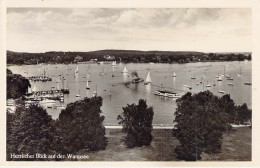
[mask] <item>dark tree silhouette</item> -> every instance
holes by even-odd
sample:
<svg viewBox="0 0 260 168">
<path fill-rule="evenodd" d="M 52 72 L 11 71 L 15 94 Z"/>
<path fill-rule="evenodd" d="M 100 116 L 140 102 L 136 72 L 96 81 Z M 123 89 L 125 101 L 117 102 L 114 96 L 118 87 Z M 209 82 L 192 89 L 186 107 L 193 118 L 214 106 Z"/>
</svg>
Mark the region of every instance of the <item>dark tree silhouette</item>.
<svg viewBox="0 0 260 168">
<path fill-rule="evenodd" d="M 151 134 L 152 130 L 152 122 L 154 113 L 152 107 L 147 107 L 146 101 L 142 99 L 140 99 L 138 105 L 134 104 L 128 105 L 125 107 L 123 107 L 123 112 L 122 114 L 118 116 L 119 124 L 123 125 L 122 131 L 127 133 L 127 134 L 124 140 L 123 140 L 126 146 L 130 148 L 137 147 L 135 146 L 140 147 L 144 145 L 147 146 L 151 144 L 152 138 L 153 138 Z"/>
<path fill-rule="evenodd" d="M 102 105 L 102 97 L 94 97 L 92 98 L 86 98 L 83 100 L 77 101 L 73 103 L 68 104 L 65 110 L 62 110 L 59 116 L 58 123 L 58 128 L 59 128 L 58 132 L 61 136 L 60 137 L 60 145 L 56 149 L 63 153 L 69 153 L 78 152 L 79 150 L 90 151 L 104 150 L 107 144 L 107 140 L 105 136 L 105 127 L 103 126 L 103 122 L 105 117 L 101 115 L 102 112 L 100 108 Z"/>
<path fill-rule="evenodd" d="M 193 95 L 189 92 L 177 100 L 177 108 L 175 114 L 175 118 L 174 123 L 176 124 L 173 130 L 173 136 L 180 141 L 180 145 L 176 147 L 175 151 L 177 158 L 183 160 L 192 161 L 201 159 L 201 152 L 212 153 L 217 153 L 221 151 L 222 137 L 223 132 L 227 131 L 231 128 L 229 114 L 225 112 L 225 107 L 220 106 L 221 102 L 217 96 L 208 91 L 197 93 Z"/>
<path fill-rule="evenodd" d="M 28 159 L 26 158 L 18 159 L 14 159 L 10 158 L 11 153 L 20 154 L 27 154 L 34 155 L 37 153 L 53 154 L 52 148 L 53 140 L 54 134 L 53 136 L 54 129 L 53 125 L 53 121 L 51 118 L 43 108 L 37 105 L 30 105 L 29 108 L 26 108 L 24 102 L 19 102 L 21 103 L 17 103 L 17 108 L 14 114 L 8 114 L 7 117 L 7 160 L 41 160 L 43 159 L 35 158 Z"/>
<path fill-rule="evenodd" d="M 7 98 L 18 98 L 25 94 L 28 88 L 29 86 L 30 88 L 30 83 L 28 79 L 25 78 L 20 75 L 16 74 L 13 74 L 8 68 L 7 70 Z"/>
</svg>

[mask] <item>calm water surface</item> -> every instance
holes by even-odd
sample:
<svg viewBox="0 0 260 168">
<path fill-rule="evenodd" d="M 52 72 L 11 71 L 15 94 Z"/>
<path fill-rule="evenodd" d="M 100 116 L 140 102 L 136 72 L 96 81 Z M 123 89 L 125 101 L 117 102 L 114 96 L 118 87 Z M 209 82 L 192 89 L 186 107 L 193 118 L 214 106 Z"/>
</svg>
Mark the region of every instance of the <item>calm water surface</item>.
<svg viewBox="0 0 260 168">
<path fill-rule="evenodd" d="M 137 103 L 140 98 L 146 99 L 148 105 L 154 107 L 154 124 L 172 124 L 174 117 L 174 112 L 176 108 L 176 99 L 168 98 L 162 98 L 153 94 L 156 89 L 165 89 L 174 91 L 182 95 L 189 91 L 181 85 L 188 85 L 192 86 L 191 92 L 196 93 L 207 89 L 206 84 L 211 84 L 210 91 L 219 96 L 224 94 L 218 93 L 219 89 L 229 94 L 236 104 L 247 103 L 251 109 L 252 93 L 251 87 L 243 83 L 250 81 L 252 70 L 251 61 L 245 61 L 243 62 L 221 62 L 199 63 L 177 64 L 118 64 L 114 67 L 109 64 L 97 65 L 99 64 L 78 64 L 79 70 L 79 74 L 76 78 L 74 74 L 77 64 L 63 65 L 35 65 L 13 66 L 8 67 L 13 73 L 20 74 L 26 77 L 29 76 L 42 74 L 44 68 L 47 70 L 46 75 L 54 79 L 50 82 L 31 82 L 32 88 L 35 86 L 36 90 L 49 90 L 53 87 L 68 87 L 70 90 L 70 94 L 64 95 L 64 105 L 86 97 L 91 97 L 96 89 L 99 96 L 103 97 L 103 103 L 102 110 L 105 117 L 104 123 L 118 124 L 117 117 L 123 111 L 122 107 L 128 104 Z M 152 85 L 144 85 L 143 83 L 135 84 L 129 84 L 128 88 L 123 83 L 132 80 L 131 71 L 137 71 L 140 77 L 145 79 L 148 72 L 149 68 L 151 72 Z M 47 109 L 48 113 L 55 119 L 59 117 L 60 109 Z M 223 81 L 219 82 L 215 77 L 219 74 L 225 74 L 231 76 L 234 80 L 230 81 L 222 77 Z M 89 76 L 89 81 L 90 90 L 86 90 L 87 73 Z M 121 73 L 126 65 L 129 73 L 125 75 Z M 64 75 L 65 79 L 63 84 L 60 79 L 60 75 Z M 105 76 L 98 75 L 102 71 L 106 72 Z M 172 78 L 173 72 L 175 72 L 178 77 Z M 80 94 L 82 98 L 77 98 L 75 94 Z M 228 83 L 233 83 L 235 86 L 229 86 Z M 68 75 L 66 70 L 67 66 L 69 70 Z M 241 70 L 242 76 L 238 76 Z M 196 85 L 202 81 L 202 84 Z M 111 90 L 111 95 L 108 94 Z M 190 79 L 194 77 L 197 79 Z"/>
</svg>

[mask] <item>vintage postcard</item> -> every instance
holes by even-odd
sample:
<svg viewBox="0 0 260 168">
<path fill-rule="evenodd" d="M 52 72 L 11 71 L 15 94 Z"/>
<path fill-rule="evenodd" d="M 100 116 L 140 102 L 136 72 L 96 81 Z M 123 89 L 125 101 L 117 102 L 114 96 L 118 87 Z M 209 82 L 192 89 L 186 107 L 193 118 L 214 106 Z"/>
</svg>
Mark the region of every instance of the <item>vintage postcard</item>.
<svg viewBox="0 0 260 168">
<path fill-rule="evenodd" d="M 2 152 L 3 165 L 33 165 L 37 163 L 44 165 L 92 165 L 105 163 L 114 164 L 141 163 L 145 165 L 172 166 L 196 166 L 210 163 L 223 166 L 242 165 L 251 166 L 257 163 L 255 150 L 259 149 L 257 143 L 253 143 L 257 136 L 255 132 L 259 131 L 254 103 L 258 103 L 253 94 L 257 86 L 254 72 L 257 76 L 257 71 L 253 65 L 258 56 L 255 47 L 257 34 L 256 29 L 256 6 L 246 1 L 240 1 L 236 4 L 224 3 L 218 6 L 214 3 L 206 3 L 200 0 L 201 5 L 167 3 L 168 5 L 157 5 L 159 1 L 154 1 L 150 4 L 131 1 L 127 4 L 111 1 L 104 4 L 85 2 L 63 4 L 45 1 L 24 4 L 16 1 L 2 1 L 1 15 L 3 31 L 2 60 L 4 74 L 3 78 L 4 101 L 2 119 L 5 128 L 1 134 L 6 137 L 3 141 Z"/>
</svg>

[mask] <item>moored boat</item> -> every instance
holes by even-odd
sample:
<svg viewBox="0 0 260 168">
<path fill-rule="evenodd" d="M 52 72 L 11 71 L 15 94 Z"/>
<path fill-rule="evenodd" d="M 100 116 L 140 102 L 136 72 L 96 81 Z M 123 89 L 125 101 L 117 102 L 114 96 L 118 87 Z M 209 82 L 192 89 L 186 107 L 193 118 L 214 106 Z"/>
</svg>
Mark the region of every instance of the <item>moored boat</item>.
<svg viewBox="0 0 260 168">
<path fill-rule="evenodd" d="M 174 98 L 178 98 L 181 96 L 177 93 L 165 90 L 157 90 L 153 93 L 156 95 L 165 97 Z"/>
<path fill-rule="evenodd" d="M 138 78 L 133 79 L 132 82 L 133 83 L 139 83 L 144 81 L 144 79 L 138 77 Z"/>
</svg>

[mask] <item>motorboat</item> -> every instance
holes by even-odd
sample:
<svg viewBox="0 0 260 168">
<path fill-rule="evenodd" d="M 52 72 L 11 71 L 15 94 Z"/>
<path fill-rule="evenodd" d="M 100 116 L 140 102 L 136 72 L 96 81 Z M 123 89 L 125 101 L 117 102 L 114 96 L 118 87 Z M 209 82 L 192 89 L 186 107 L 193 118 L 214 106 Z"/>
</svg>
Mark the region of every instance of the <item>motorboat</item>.
<svg viewBox="0 0 260 168">
<path fill-rule="evenodd" d="M 165 90 L 157 90 L 153 93 L 156 95 L 165 97 L 174 98 L 178 98 L 181 96 L 177 93 Z"/>
<path fill-rule="evenodd" d="M 183 85 L 184 88 L 192 89 L 192 87 L 187 85 Z"/>
<path fill-rule="evenodd" d="M 225 94 L 225 91 L 219 90 L 218 92 L 222 94 Z"/>
<path fill-rule="evenodd" d="M 144 81 L 144 79 L 140 78 L 136 78 L 132 80 L 132 83 L 139 83 Z"/>
</svg>

